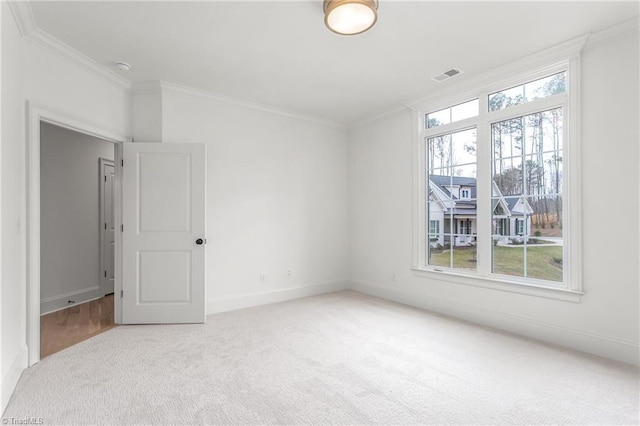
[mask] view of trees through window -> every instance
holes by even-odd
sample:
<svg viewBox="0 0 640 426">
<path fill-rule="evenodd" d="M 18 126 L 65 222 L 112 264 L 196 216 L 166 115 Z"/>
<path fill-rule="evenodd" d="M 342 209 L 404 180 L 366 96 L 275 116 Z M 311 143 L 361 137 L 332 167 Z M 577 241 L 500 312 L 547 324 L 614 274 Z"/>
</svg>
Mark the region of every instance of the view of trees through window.
<svg viewBox="0 0 640 426">
<path fill-rule="evenodd" d="M 491 176 L 497 188 L 493 194 L 493 205 L 506 204 L 507 208 L 493 209 L 493 237 L 492 270 L 496 273 L 543 279 L 553 281 L 562 281 L 563 246 L 562 242 L 562 108 L 558 108 L 492 124 L 493 171 Z"/>
<path fill-rule="evenodd" d="M 503 211 L 493 211 L 493 237 L 492 272 L 562 282 L 563 278 L 562 197 L 562 136 L 563 108 L 557 108 L 495 123 L 491 126 L 493 163 L 492 178 L 497 188 L 493 195 L 495 205 L 498 198 L 504 199 L 510 213 L 508 221 Z M 489 96 L 489 110 L 494 111 L 566 91 L 566 76 L 563 72 L 493 94 Z M 516 227 L 512 232 L 510 226 Z"/>
</svg>

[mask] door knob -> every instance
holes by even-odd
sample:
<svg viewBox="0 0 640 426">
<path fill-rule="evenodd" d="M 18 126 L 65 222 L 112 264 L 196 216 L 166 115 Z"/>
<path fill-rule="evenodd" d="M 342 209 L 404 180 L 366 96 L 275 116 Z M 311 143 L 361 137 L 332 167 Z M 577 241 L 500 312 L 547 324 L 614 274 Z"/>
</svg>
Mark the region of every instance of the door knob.
<svg viewBox="0 0 640 426">
<path fill-rule="evenodd" d="M 203 238 L 199 238 L 195 241 L 197 245 L 201 245 L 205 243 L 206 240 L 201 239 Z"/>
</svg>

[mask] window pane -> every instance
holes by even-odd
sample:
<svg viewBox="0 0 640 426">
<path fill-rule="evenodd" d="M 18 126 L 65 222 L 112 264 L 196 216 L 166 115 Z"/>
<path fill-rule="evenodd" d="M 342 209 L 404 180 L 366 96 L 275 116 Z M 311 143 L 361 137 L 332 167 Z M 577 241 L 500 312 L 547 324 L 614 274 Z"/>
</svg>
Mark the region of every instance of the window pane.
<svg viewBox="0 0 640 426">
<path fill-rule="evenodd" d="M 525 98 L 524 97 L 524 85 L 521 85 L 508 89 L 489 95 L 488 103 L 489 105 L 489 111 L 493 111 L 502 109 L 506 108 L 523 103 Z"/>
<path fill-rule="evenodd" d="M 527 101 L 531 101 L 537 99 L 546 97 L 565 92 L 566 88 L 566 73 L 562 72 L 554 75 L 530 82 L 525 85 L 525 96 Z"/>
<path fill-rule="evenodd" d="M 492 124 L 492 142 L 493 150 L 492 173 L 493 188 L 492 199 L 492 232 L 494 244 L 492 254 L 493 273 L 503 274 L 550 281 L 562 282 L 562 248 L 563 244 L 562 225 L 562 203 L 563 181 L 562 156 L 562 109 L 554 109 Z M 509 136 L 518 141 L 518 147 L 512 149 Z"/>
<path fill-rule="evenodd" d="M 477 196 L 477 183 L 476 179 L 477 171 L 477 167 L 475 163 L 462 166 L 458 166 L 453 169 L 454 175 L 451 180 L 451 184 L 447 188 L 452 194 L 456 203 L 457 210 L 471 208 L 475 209 L 476 205 L 475 203 Z"/>
<path fill-rule="evenodd" d="M 562 244 L 555 244 L 543 239 L 538 239 L 532 238 L 528 240 L 526 248 L 527 266 L 527 277 L 531 278 L 540 279 L 551 281 L 562 282 L 563 278 L 563 249 Z"/>
<path fill-rule="evenodd" d="M 475 99 L 468 102 L 451 107 L 451 121 L 454 122 L 462 120 L 468 118 L 477 116 L 479 112 L 479 100 Z"/>
<path fill-rule="evenodd" d="M 524 173 L 522 173 L 522 166 L 520 166 L 517 172 L 521 175 L 524 191 L 518 192 L 529 196 L 562 194 L 562 184 L 563 182 L 561 152 L 556 153 L 550 153 L 524 157 L 525 162 L 524 169 Z M 503 187 L 505 181 L 503 174 L 496 177 L 503 181 Z"/>
<path fill-rule="evenodd" d="M 522 244 L 516 245 L 510 243 L 511 239 L 507 237 L 502 238 L 493 238 L 492 273 L 524 277 L 524 247 Z"/>
<path fill-rule="evenodd" d="M 476 145 L 476 133 L 474 128 L 469 130 L 455 133 L 451 135 L 452 149 L 452 164 L 456 165 L 475 164 L 477 160 L 476 155 L 477 146 Z M 473 177 L 475 177 L 474 173 Z"/>
<path fill-rule="evenodd" d="M 493 170 L 494 182 L 496 184 L 498 192 L 493 194 L 494 197 L 523 194 L 524 185 L 522 167 L 522 158 L 516 158 L 512 157 L 505 159 L 501 159 L 494 161 L 494 166 Z"/>
<path fill-rule="evenodd" d="M 523 194 L 528 196 L 544 194 L 546 182 L 545 183 L 544 167 L 544 163 L 540 156 L 526 156 L 524 165 L 523 180 L 524 189 Z"/>
<path fill-rule="evenodd" d="M 545 136 L 543 144 L 544 150 L 546 152 L 551 152 L 563 149 L 563 134 L 562 130 L 563 126 L 563 108 L 558 108 L 553 110 L 547 111 L 544 113 L 545 125 Z"/>
<path fill-rule="evenodd" d="M 477 252 L 475 244 L 461 245 L 459 241 L 475 238 L 468 235 L 448 235 L 447 240 L 444 244 L 434 241 L 430 241 L 429 260 L 430 266 L 439 266 L 449 268 L 456 268 L 477 271 Z M 453 240 L 454 244 L 453 249 L 450 245 L 449 240 Z"/>
<path fill-rule="evenodd" d="M 428 256 L 427 263 L 432 266 L 440 266 L 450 268 L 476 269 L 476 253 L 475 249 L 477 229 L 476 208 L 477 169 L 476 154 L 476 129 L 471 129 L 427 139 L 428 195 Z"/>
<path fill-rule="evenodd" d="M 562 226 L 563 219 L 562 204 L 562 198 L 559 196 L 546 196 L 542 197 L 530 197 L 527 200 L 532 209 L 531 218 L 532 222 L 531 231 L 531 235 L 535 237 L 541 237 L 557 243 L 562 244 L 563 233 Z"/>
<path fill-rule="evenodd" d="M 562 72 L 557 74 L 532 81 L 525 84 L 506 89 L 489 95 L 488 99 L 489 111 L 494 111 L 499 110 L 523 103 L 565 92 L 566 90 L 566 72 Z"/>
<path fill-rule="evenodd" d="M 522 154 L 523 136 L 523 120 L 521 117 L 514 119 L 508 120 L 492 124 L 492 143 L 495 158 L 503 158 L 523 155 Z"/>
<path fill-rule="evenodd" d="M 426 115 L 426 127 L 429 128 L 436 127 L 440 125 L 447 124 L 451 122 L 451 108 L 445 108 L 445 109 L 430 113 Z"/>
<path fill-rule="evenodd" d="M 429 256 L 428 263 L 432 266 L 451 267 L 452 260 L 451 259 L 451 249 L 446 245 L 439 243 L 430 243 Z"/>
<path fill-rule="evenodd" d="M 439 169 L 441 172 L 437 174 L 447 175 L 452 161 L 451 156 L 451 134 L 440 136 L 428 139 L 428 162 L 430 170 Z"/>
<path fill-rule="evenodd" d="M 475 245 L 475 241 L 472 243 L 470 242 L 466 244 L 462 242 L 476 238 L 468 235 L 456 235 L 454 237 L 456 242 L 452 250 L 453 267 L 456 268 L 471 270 L 477 270 L 477 251 Z"/>
<path fill-rule="evenodd" d="M 479 112 L 479 99 L 475 99 L 470 101 L 440 110 L 426 114 L 425 119 L 425 128 L 431 128 L 477 116 Z"/>
</svg>

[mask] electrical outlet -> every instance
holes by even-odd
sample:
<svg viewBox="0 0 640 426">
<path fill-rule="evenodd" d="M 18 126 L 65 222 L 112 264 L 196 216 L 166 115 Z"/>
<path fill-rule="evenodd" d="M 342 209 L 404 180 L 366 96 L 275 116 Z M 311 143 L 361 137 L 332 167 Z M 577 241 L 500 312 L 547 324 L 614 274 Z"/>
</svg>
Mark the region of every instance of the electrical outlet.
<svg viewBox="0 0 640 426">
<path fill-rule="evenodd" d="M 267 276 L 265 272 L 261 272 L 260 275 L 260 282 L 267 282 Z"/>
<path fill-rule="evenodd" d="M 392 278 L 391 276 L 392 281 L 397 281 L 397 278 L 396 273 L 392 273 Z"/>
<path fill-rule="evenodd" d="M 288 278 L 292 278 L 293 273 L 291 269 L 287 269 L 286 273 L 287 277 Z"/>
</svg>

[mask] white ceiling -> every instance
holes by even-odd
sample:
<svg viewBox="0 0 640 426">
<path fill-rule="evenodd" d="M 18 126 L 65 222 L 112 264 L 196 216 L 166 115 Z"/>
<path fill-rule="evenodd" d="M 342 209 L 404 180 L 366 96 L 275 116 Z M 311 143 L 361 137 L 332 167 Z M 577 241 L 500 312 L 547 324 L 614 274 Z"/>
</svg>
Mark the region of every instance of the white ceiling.
<svg viewBox="0 0 640 426">
<path fill-rule="evenodd" d="M 132 81 L 162 80 L 242 100 L 258 103 L 344 124 L 349 124 L 397 107 L 404 101 L 424 96 L 448 83 L 435 83 L 431 77 L 455 66 L 465 72 L 455 79 L 464 79 L 585 33 L 597 31 L 638 16 L 639 5 L 637 1 L 617 2 L 485 2 L 380 0 L 378 24 L 367 33 L 349 37 L 337 35 L 324 28 L 322 0 L 306 1 L 187 1 L 32 2 L 32 11 L 39 28 L 106 66 L 122 60 L 134 66 L 124 77 Z"/>
</svg>

